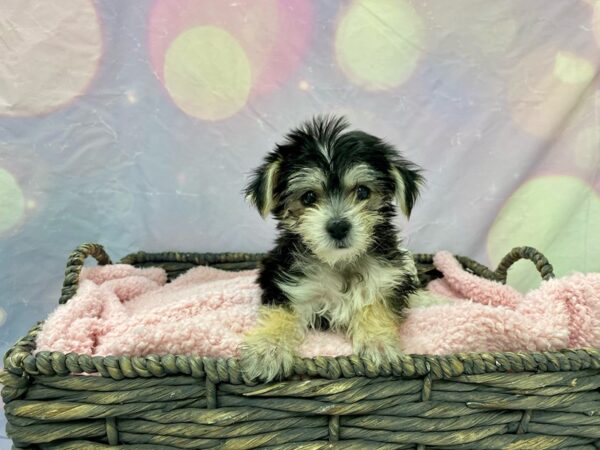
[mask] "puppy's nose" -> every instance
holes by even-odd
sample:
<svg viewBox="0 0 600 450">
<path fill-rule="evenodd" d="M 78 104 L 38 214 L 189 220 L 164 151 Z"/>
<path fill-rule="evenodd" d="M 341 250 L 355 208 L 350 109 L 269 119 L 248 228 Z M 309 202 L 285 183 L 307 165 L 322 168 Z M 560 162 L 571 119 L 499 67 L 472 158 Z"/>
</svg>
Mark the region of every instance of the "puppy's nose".
<svg viewBox="0 0 600 450">
<path fill-rule="evenodd" d="M 341 240 L 345 238 L 350 230 L 351 226 L 350 222 L 344 219 L 334 219 L 329 221 L 326 227 L 327 231 L 331 237 L 337 240 Z"/>
</svg>

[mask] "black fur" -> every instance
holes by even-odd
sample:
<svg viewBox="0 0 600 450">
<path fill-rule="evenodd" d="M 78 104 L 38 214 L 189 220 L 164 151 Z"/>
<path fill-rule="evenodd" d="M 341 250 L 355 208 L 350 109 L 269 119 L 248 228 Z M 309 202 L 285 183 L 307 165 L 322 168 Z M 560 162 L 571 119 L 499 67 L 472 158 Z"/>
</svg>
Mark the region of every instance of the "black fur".
<svg viewBox="0 0 600 450">
<path fill-rule="evenodd" d="M 311 251 L 298 233 L 281 222 L 287 207 L 289 194 L 286 190 L 290 177 L 299 170 L 312 167 L 318 168 L 327 175 L 327 193 L 341 190 L 341 181 L 347 170 L 358 164 L 366 164 L 377 173 L 377 182 L 386 198 L 378 212 L 383 219 L 375 228 L 372 244 L 368 250 L 369 255 L 393 264 L 403 264 L 407 252 L 401 249 L 397 230 L 392 221 L 396 213 L 393 202 L 397 187 L 392 171 L 397 169 L 404 183 L 404 199 L 407 215 L 411 211 L 418 196 L 423 179 L 419 167 L 406 160 L 390 145 L 379 138 L 361 131 L 347 131 L 348 124 L 343 118 L 329 117 L 318 117 L 289 132 L 285 141 L 268 154 L 263 164 L 254 173 L 251 181 L 246 189 L 246 193 L 260 211 L 264 208 L 266 196 L 272 195 L 273 199 L 271 212 L 278 221 L 279 234 L 275 246 L 262 261 L 258 281 L 263 291 L 263 304 L 286 306 L 290 302 L 276 284 L 282 273 L 302 277 L 301 273 L 294 273 L 293 264 L 294 254 L 311 255 Z M 418 288 L 413 277 L 407 274 L 405 279 L 399 280 L 396 295 L 391 305 L 398 313 L 402 310 L 406 297 Z M 270 165 L 275 163 L 279 164 L 272 194 L 267 192 L 266 174 Z M 328 158 L 323 153 L 322 148 L 328 149 Z M 352 281 L 348 279 L 348 287 Z"/>
</svg>

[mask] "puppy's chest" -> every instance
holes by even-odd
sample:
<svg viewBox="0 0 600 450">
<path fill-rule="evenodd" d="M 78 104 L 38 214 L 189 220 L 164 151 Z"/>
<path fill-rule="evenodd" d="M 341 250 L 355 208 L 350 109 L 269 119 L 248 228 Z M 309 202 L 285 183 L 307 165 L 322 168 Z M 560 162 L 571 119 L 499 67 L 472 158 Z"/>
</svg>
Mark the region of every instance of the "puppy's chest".
<svg viewBox="0 0 600 450">
<path fill-rule="evenodd" d="M 283 283 L 279 286 L 287 295 L 300 317 L 308 323 L 313 323 L 317 317 L 326 317 L 334 328 L 347 326 L 353 315 L 363 307 L 384 300 L 393 294 L 395 288 L 399 283 L 403 272 L 402 268 L 382 264 L 375 261 L 367 261 L 362 264 L 348 269 L 339 270 L 324 264 L 315 266 L 304 272 L 302 276 L 296 276 L 288 283 Z"/>
</svg>

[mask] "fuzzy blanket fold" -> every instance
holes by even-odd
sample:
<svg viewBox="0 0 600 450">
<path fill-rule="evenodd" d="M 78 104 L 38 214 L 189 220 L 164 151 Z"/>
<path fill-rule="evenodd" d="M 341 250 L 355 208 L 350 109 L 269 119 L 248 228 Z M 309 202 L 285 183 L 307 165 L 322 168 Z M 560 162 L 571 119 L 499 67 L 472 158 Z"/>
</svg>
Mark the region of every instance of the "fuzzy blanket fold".
<svg viewBox="0 0 600 450">
<path fill-rule="evenodd" d="M 260 302 L 260 289 L 255 283 L 256 271 L 227 272 L 205 267 L 194 268 L 170 283 L 166 283 L 166 273 L 160 268 L 137 269 L 131 266 L 117 264 L 83 269 L 78 293 L 66 304 L 58 307 L 45 322 L 37 340 L 37 351 L 46 350 L 94 355 L 118 355 L 141 356 L 151 354 L 176 354 L 221 357 L 238 356 L 238 347 L 244 335 L 255 323 Z M 539 288 L 524 295 L 507 286 L 480 278 L 465 271 L 449 252 L 439 252 L 434 259 L 435 265 L 445 276 L 428 285 L 428 299 L 412 303 L 398 332 L 403 352 L 437 354 L 477 351 L 543 351 L 567 348 L 600 347 L 600 274 L 577 274 L 541 283 Z M 310 332 L 300 351 L 302 356 L 334 356 L 352 354 L 351 344 L 344 336 L 330 332 Z"/>
</svg>

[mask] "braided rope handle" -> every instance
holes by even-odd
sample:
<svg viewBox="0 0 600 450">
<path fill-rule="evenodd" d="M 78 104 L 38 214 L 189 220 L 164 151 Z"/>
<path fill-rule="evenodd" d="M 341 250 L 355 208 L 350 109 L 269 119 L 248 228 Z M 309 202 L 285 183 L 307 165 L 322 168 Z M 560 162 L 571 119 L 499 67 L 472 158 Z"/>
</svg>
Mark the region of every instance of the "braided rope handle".
<svg viewBox="0 0 600 450">
<path fill-rule="evenodd" d="M 104 265 L 112 263 L 109 257 L 105 251 L 102 245 L 91 243 L 84 243 L 76 248 L 70 255 L 67 261 L 65 272 L 65 277 L 59 301 L 60 304 L 64 304 L 75 295 L 79 283 L 81 271 L 85 260 L 89 255 L 96 259 L 99 265 Z"/>
<path fill-rule="evenodd" d="M 548 280 L 555 277 L 552 266 L 548 260 L 544 255 L 534 248 L 526 246 L 513 248 L 500 262 L 495 272 L 496 275 L 501 282 L 506 282 L 508 269 L 516 262 L 522 259 L 526 259 L 532 261 L 540 274 L 543 280 Z"/>
<path fill-rule="evenodd" d="M 475 273 L 486 278 L 506 282 L 508 269 L 516 262 L 522 259 L 527 259 L 533 262 L 544 280 L 548 280 L 555 277 L 552 266 L 544 255 L 532 247 L 524 246 L 512 249 L 502 260 L 495 271 L 491 271 L 486 267 L 466 257 L 457 257 L 463 266 L 471 270 Z M 84 243 L 72 252 L 68 259 L 63 286 L 59 303 L 64 304 L 75 295 L 79 283 L 81 271 L 85 260 L 90 255 L 97 260 L 99 265 L 111 264 L 111 260 L 101 245 L 93 243 Z M 167 253 L 159 256 L 170 256 L 169 260 L 181 260 L 185 261 L 192 260 L 196 263 L 208 264 L 221 261 L 238 260 L 242 254 L 189 254 Z M 149 261 L 154 260 L 153 255 L 141 252 L 131 255 L 123 259 L 122 263 L 131 263 L 139 260 L 146 260 L 141 256 L 147 256 Z M 417 261 L 430 261 L 433 255 L 414 255 Z M 249 255 L 254 258 L 259 255 Z"/>
</svg>

